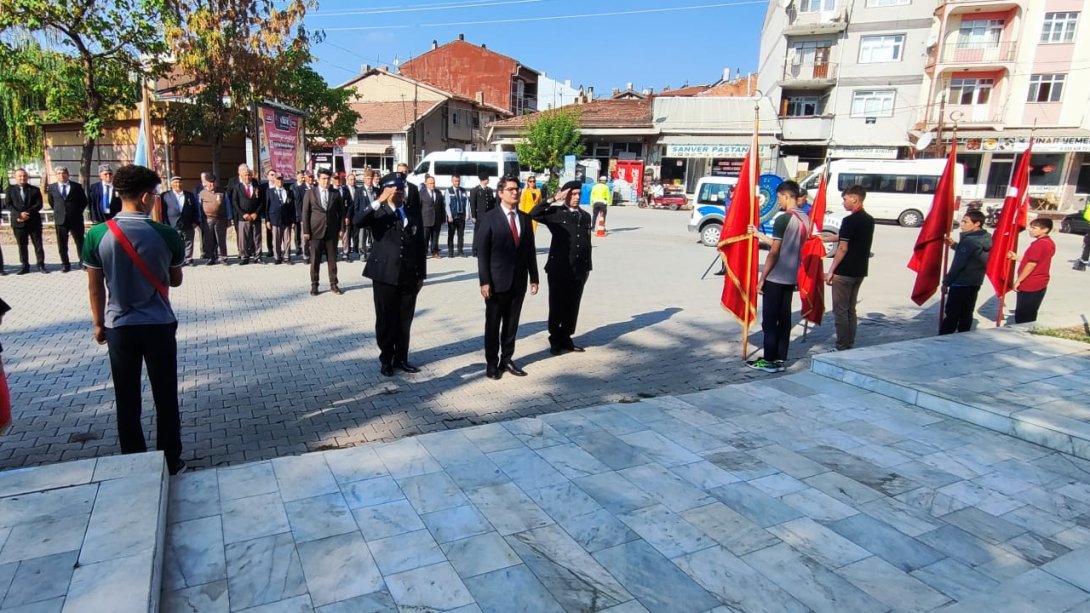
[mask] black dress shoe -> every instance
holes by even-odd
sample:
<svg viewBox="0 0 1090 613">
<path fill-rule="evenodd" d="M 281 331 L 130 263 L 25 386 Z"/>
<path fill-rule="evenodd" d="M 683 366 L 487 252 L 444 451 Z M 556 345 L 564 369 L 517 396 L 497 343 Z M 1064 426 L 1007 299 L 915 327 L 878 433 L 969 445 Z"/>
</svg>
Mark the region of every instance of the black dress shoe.
<svg viewBox="0 0 1090 613">
<path fill-rule="evenodd" d="M 67 273 L 71 271 L 71 267 L 70 264 L 64 264 L 62 267 L 62 271 L 63 273 Z"/>
<path fill-rule="evenodd" d="M 569 351 L 581 353 L 586 351 L 585 348 L 573 344 L 568 347 Z"/>
<path fill-rule="evenodd" d="M 310 291 L 310 295 L 315 296 L 319 295 L 319 291 L 317 287 L 315 286 L 316 287 L 312 287 Z"/>
<path fill-rule="evenodd" d="M 392 365 L 383 365 L 380 370 L 380 371 L 383 376 L 390 377 L 394 376 L 394 369 Z"/>
<path fill-rule="evenodd" d="M 397 362 L 393 366 L 407 373 L 413 374 L 421 372 L 419 368 L 412 365 L 407 362 Z"/>
<path fill-rule="evenodd" d="M 39 272 L 43 274 L 48 274 L 49 272 L 45 266 L 41 264 L 38 268 Z"/>
<path fill-rule="evenodd" d="M 494 366 L 488 366 L 486 372 L 486 376 L 491 379 L 495 380 L 499 380 L 502 376 L 502 371 L 498 367 Z"/>
<path fill-rule="evenodd" d="M 31 273 L 29 268 L 21 268 L 20 271 L 15 274 L 19 275 L 23 275 Z"/>
<path fill-rule="evenodd" d="M 245 259 L 241 259 L 239 265 L 248 265 L 250 262 L 251 261 L 247 258 L 243 258 Z"/>
<path fill-rule="evenodd" d="M 551 355 L 557 356 L 561 355 L 566 352 L 563 348 L 557 347 L 553 346 L 555 347 L 550 347 L 549 351 Z"/>
<path fill-rule="evenodd" d="M 336 285 L 332 285 L 331 288 L 331 292 L 337 295 L 342 295 L 345 293 Z"/>
<path fill-rule="evenodd" d="M 516 376 L 522 377 L 527 375 L 527 373 L 512 362 L 510 361 L 503 364 L 503 369 L 512 374 Z"/>
</svg>

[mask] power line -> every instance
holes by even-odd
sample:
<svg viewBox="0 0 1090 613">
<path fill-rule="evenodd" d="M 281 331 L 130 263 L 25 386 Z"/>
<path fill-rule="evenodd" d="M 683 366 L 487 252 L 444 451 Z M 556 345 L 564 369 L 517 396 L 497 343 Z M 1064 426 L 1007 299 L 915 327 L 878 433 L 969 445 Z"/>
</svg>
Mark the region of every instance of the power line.
<svg viewBox="0 0 1090 613">
<path fill-rule="evenodd" d="M 506 5 L 527 4 L 534 4 L 550 0 L 477 0 L 472 2 L 452 3 L 437 3 L 407 7 L 393 7 L 325 12 L 320 10 L 312 12 L 307 16 L 322 17 L 330 17 L 360 15 L 371 15 L 448 10 L 482 8 L 487 8 Z"/>
</svg>

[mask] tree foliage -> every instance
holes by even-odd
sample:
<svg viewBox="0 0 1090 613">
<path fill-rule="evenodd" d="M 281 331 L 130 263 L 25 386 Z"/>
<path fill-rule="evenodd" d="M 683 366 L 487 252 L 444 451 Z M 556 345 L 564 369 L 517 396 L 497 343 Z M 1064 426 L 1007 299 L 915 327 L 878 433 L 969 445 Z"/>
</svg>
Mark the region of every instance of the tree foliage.
<svg viewBox="0 0 1090 613">
<path fill-rule="evenodd" d="M 139 97 L 140 87 L 134 75 L 154 76 L 163 70 L 160 59 L 165 48 L 159 28 L 162 14 L 160 0 L 0 0 L 0 56 L 5 57 L 5 66 L 13 65 L 39 67 L 34 62 L 48 56 L 50 70 L 38 70 L 36 84 L 23 83 L 23 91 L 46 91 L 45 120 L 73 120 L 83 123 L 84 141 L 81 156 L 80 181 L 88 183 L 95 143 L 101 134 L 102 126 L 122 111 L 131 109 Z M 57 53 L 42 53 L 40 47 L 27 43 L 27 37 L 40 35 L 57 46 Z M 5 68 L 3 77 L 13 77 Z"/>
<path fill-rule="evenodd" d="M 524 136 L 524 142 L 517 145 L 516 149 L 520 162 L 535 171 L 548 171 L 550 175 L 550 183 L 554 181 L 564 163 L 564 155 L 582 155 L 584 148 L 579 127 L 579 111 L 571 107 L 562 107 L 558 109 L 539 112 L 528 120 Z"/>
<path fill-rule="evenodd" d="M 280 102 L 306 112 L 306 132 L 309 137 L 332 141 L 340 137 L 348 137 L 356 134 L 355 126 L 361 116 L 349 106 L 355 95 L 354 90 L 329 87 L 325 79 L 308 65 L 284 75 L 275 96 Z"/>
<path fill-rule="evenodd" d="M 23 38 L 7 45 L 0 44 L 0 169 L 7 170 L 37 159 L 41 156 L 43 137 L 41 126 L 42 116 L 48 107 L 47 98 L 52 88 L 47 86 L 47 81 L 40 77 L 44 74 L 57 74 L 57 62 L 64 60 L 46 52 L 30 37 Z"/>
</svg>

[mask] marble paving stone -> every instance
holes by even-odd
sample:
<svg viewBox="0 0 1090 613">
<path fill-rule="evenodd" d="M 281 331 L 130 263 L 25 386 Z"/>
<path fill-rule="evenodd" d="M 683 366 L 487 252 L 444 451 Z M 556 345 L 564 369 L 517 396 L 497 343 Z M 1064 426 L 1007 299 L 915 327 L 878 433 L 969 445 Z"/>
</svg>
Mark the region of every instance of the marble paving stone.
<svg viewBox="0 0 1090 613">
<path fill-rule="evenodd" d="M 306 594 L 299 596 L 268 604 L 258 606 L 238 611 L 240 613 L 310 613 L 314 610 L 310 596 Z"/>
<path fill-rule="evenodd" d="M 390 593 L 383 589 L 379 591 L 325 605 L 317 608 L 316 613 L 397 613 L 397 607 Z"/>
<path fill-rule="evenodd" d="M 577 516 L 592 513 L 602 508 L 598 503 L 572 482 L 567 482 L 563 484 L 525 491 L 525 493 L 557 522 Z"/>
<path fill-rule="evenodd" d="M 446 472 L 457 485 L 466 491 L 483 487 L 499 485 L 510 482 L 510 478 L 496 465 L 486 458 L 446 467 Z"/>
<path fill-rule="evenodd" d="M 388 576 L 386 580 L 387 587 L 397 604 L 402 608 L 412 611 L 414 606 L 420 610 L 427 611 L 432 609 L 441 611 L 463 606 L 473 603 L 473 597 L 450 564 L 445 562 Z"/>
<path fill-rule="evenodd" d="M 953 512 L 967 508 L 967 504 L 927 487 L 922 487 L 897 496 L 896 500 L 916 508 L 931 517 L 940 518 Z"/>
<path fill-rule="evenodd" d="M 896 472 L 910 479 L 927 487 L 937 489 L 960 481 L 962 477 L 941 470 L 917 460 L 913 460 L 908 462 L 897 465 L 893 467 Z"/>
<path fill-rule="evenodd" d="M 65 600 L 62 596 L 54 599 L 34 603 L 8 609 L 4 609 L 4 613 L 62 613 Z"/>
<path fill-rule="evenodd" d="M 12 562 L 6 564 L 0 565 L 0 608 L 2 608 L 3 601 L 10 586 L 13 578 L 19 566 L 19 562 Z M 0 534 L 0 538 L 5 535 Z"/>
<path fill-rule="evenodd" d="M 1022 574 L 1000 587 L 999 592 L 1029 603 L 1042 611 L 1047 610 L 1066 610 L 1071 607 L 1083 604 L 1090 600 L 1090 593 L 1052 575 L 1040 569 L 1034 569 Z"/>
<path fill-rule="evenodd" d="M 263 494 L 277 493 L 279 489 L 271 462 L 266 461 L 232 467 L 217 469 L 221 502 Z"/>
<path fill-rule="evenodd" d="M 575 484 L 608 511 L 615 514 L 628 512 L 656 504 L 657 500 L 637 486 L 624 478 L 618 472 L 607 472 L 574 480 Z"/>
<path fill-rule="evenodd" d="M 281 533 L 290 532 L 290 527 L 284 506 L 277 493 L 270 493 L 244 498 L 221 501 L 223 534 L 224 542 L 228 544 Z"/>
<path fill-rule="evenodd" d="M 834 521 L 858 514 L 858 510 L 810 486 L 808 489 L 782 496 L 781 501 L 800 512 L 804 515 L 818 521 Z"/>
<path fill-rule="evenodd" d="M 1031 532 L 1027 532 L 1004 543 L 1002 547 L 1035 565 L 1042 565 L 1058 557 L 1069 553 L 1071 549 L 1048 538 L 1036 535 Z"/>
<path fill-rule="evenodd" d="M 637 540 L 597 552 L 593 557 L 652 613 L 664 613 L 702 611 L 718 606 L 721 602 L 699 585 L 688 575 L 644 541 Z"/>
<path fill-rule="evenodd" d="M 400 478 L 420 475 L 440 471 L 442 467 L 416 439 L 406 438 L 390 443 L 375 446 L 375 450 L 389 472 L 394 478 Z"/>
<path fill-rule="evenodd" d="M 837 500 L 850 505 L 856 505 L 880 498 L 882 494 L 862 484 L 836 472 L 831 471 L 803 479 L 806 483 Z"/>
<path fill-rule="evenodd" d="M 441 546 L 442 551 L 458 573 L 463 579 L 504 568 L 520 564 L 521 560 L 498 533 L 490 532 L 446 543 Z"/>
<path fill-rule="evenodd" d="M 1024 533 L 1026 529 L 979 510 L 973 506 L 944 515 L 941 519 L 964 530 L 973 535 L 994 544 L 1000 544 Z"/>
<path fill-rule="evenodd" d="M 1050 537 L 1065 530 L 1069 524 L 1067 522 L 1057 521 L 1058 518 L 1030 505 L 1028 505 L 1002 515 L 1000 518 L 1031 531 L 1035 534 Z"/>
<path fill-rule="evenodd" d="M 152 583 L 152 551 L 148 551 L 135 555 L 79 566 L 74 570 L 63 609 L 64 613 L 113 613 L 146 611 L 150 604 L 150 598 L 158 598 L 159 594 L 149 594 Z"/>
<path fill-rule="evenodd" d="M 800 518 L 767 528 L 769 531 L 796 550 L 833 569 L 867 558 L 871 553 L 809 518 Z"/>
<path fill-rule="evenodd" d="M 426 434 L 415 438 L 419 443 L 424 446 L 432 457 L 444 467 L 448 467 L 485 458 L 485 454 L 460 431 L 443 431 Z"/>
<path fill-rule="evenodd" d="M 608 472 L 610 468 L 573 443 L 567 443 L 544 448 L 537 450 L 538 455 L 543 458 L 562 474 L 570 479 L 574 479 L 604 472 Z"/>
<path fill-rule="evenodd" d="M 467 493 L 477 508 L 502 536 L 550 524 L 554 521 L 524 493 L 512 483 L 480 488 Z"/>
<path fill-rule="evenodd" d="M 217 471 L 211 470 L 182 473 L 172 478 L 169 489 L 168 521 L 174 523 L 186 521 L 203 517 L 215 516 L 221 513 L 218 476 Z"/>
<path fill-rule="evenodd" d="M 351 533 L 298 544 L 298 557 L 310 596 L 315 607 L 375 592 L 383 587 L 382 577 L 367 545 L 358 533 Z M 232 590 L 232 603 L 234 598 Z"/>
<path fill-rule="evenodd" d="M 770 445 L 752 451 L 752 455 L 780 471 L 797 479 L 802 479 L 826 472 L 827 468 L 809 459 L 802 455 L 789 450 L 779 445 Z"/>
<path fill-rule="evenodd" d="M 463 434 L 485 454 L 493 452 L 524 447 L 523 443 L 500 424 L 494 423 L 463 429 Z"/>
<path fill-rule="evenodd" d="M 747 554 L 742 559 L 777 584 L 784 590 L 815 612 L 839 613 L 843 611 L 863 611 L 882 610 L 882 606 L 867 594 L 809 557 L 800 555 L 785 543 Z"/>
<path fill-rule="evenodd" d="M 740 478 L 725 470 L 705 460 L 701 460 L 693 463 L 671 467 L 670 470 L 690 483 L 701 489 L 707 490 L 731 483 L 740 482 Z"/>
<path fill-rule="evenodd" d="M 751 480 L 750 479 L 749 484 L 770 496 L 779 498 L 785 495 L 811 488 L 807 484 L 791 476 L 781 473 L 777 473 Z"/>
<path fill-rule="evenodd" d="M 51 517 L 91 513 L 98 490 L 98 484 L 89 484 L 0 498 L 0 529 L 10 530 L 11 526 L 31 520 L 41 521 Z M 4 540 L 0 540 L 1 548 Z"/>
<path fill-rule="evenodd" d="M 324 453 L 327 465 L 338 483 L 345 484 L 389 476 L 385 466 L 374 450 L 369 446 L 358 446 L 353 448 L 332 450 Z"/>
<path fill-rule="evenodd" d="M 558 523 L 585 549 L 591 553 L 638 539 L 638 535 L 605 509 L 600 509 L 592 513 L 566 518 L 558 518 Z"/>
<path fill-rule="evenodd" d="M 230 613 L 230 607 L 227 580 L 220 580 L 215 582 L 163 593 L 160 602 L 160 612 L 165 613 Z"/>
<path fill-rule="evenodd" d="M 607 432 L 619 437 L 627 434 L 644 430 L 647 426 L 643 423 L 630 417 L 613 405 L 607 405 L 602 407 L 585 409 L 584 413 L 589 420 Z"/>
<path fill-rule="evenodd" d="M 709 492 L 728 506 L 762 527 L 766 527 L 801 517 L 801 513 L 784 504 L 777 499 L 765 494 L 747 483 L 737 483 L 723 486 L 714 489 Z"/>
<path fill-rule="evenodd" d="M 582 548 L 558 526 L 547 526 L 506 537 L 508 544 L 565 610 L 593 611 L 629 600 L 633 597 Z"/>
<path fill-rule="evenodd" d="M 489 453 L 488 457 L 508 475 L 515 484 L 525 491 L 568 482 L 568 478 L 554 468 L 538 454 L 526 447 L 517 448 Z"/>
<path fill-rule="evenodd" d="M 90 513 L 79 513 L 71 515 L 61 515 L 49 516 L 13 526 L 0 552 L 0 564 L 41 557 L 80 549 L 90 517 Z"/>
<path fill-rule="evenodd" d="M 165 470 L 165 459 L 161 453 L 151 452 L 108 456 L 97 459 L 92 481 L 99 482 L 144 474 L 151 474 L 162 475 Z"/>
<path fill-rule="evenodd" d="M 528 568 L 524 565 L 516 565 L 468 578 L 465 582 L 483 613 L 562 613 L 564 610 Z"/>
<path fill-rule="evenodd" d="M 728 611 L 745 611 L 749 613 L 795 613 L 808 611 L 806 607 L 762 574 L 722 547 L 714 547 L 674 560 L 679 568 L 726 604 Z"/>
<path fill-rule="evenodd" d="M 241 609 L 279 601 L 306 593 L 307 589 L 297 549 L 289 533 L 278 534 L 236 543 L 228 543 L 225 548 L 230 603 L 233 609 Z"/>
<path fill-rule="evenodd" d="M 756 458 L 749 451 L 733 450 L 707 453 L 705 459 L 715 465 L 733 474 L 743 480 L 755 479 L 777 473 L 777 469 Z"/>
<path fill-rule="evenodd" d="M 879 521 L 864 514 L 860 514 L 838 521 L 829 523 L 827 527 L 906 572 L 928 565 L 944 557 L 941 553 Z"/>
<path fill-rule="evenodd" d="M 954 559 L 974 567 L 994 562 L 1006 562 L 1005 566 L 1017 563 L 1017 556 L 998 546 L 987 542 L 954 526 L 946 525 L 935 530 L 918 536 L 919 541 L 924 543 Z"/>
<path fill-rule="evenodd" d="M 282 501 L 289 502 L 339 492 L 337 482 L 325 459 L 326 453 L 313 453 L 299 456 L 277 458 L 271 461 L 279 487 L 279 491 Z"/>
<path fill-rule="evenodd" d="M 700 456 L 671 441 L 651 430 L 644 430 L 620 436 L 621 440 L 641 451 L 655 462 L 666 467 L 693 463 L 702 460 Z"/>
<path fill-rule="evenodd" d="M 504 422 L 502 425 L 525 445 L 531 449 L 541 449 L 571 442 L 562 434 L 539 418 L 522 418 Z"/>
<path fill-rule="evenodd" d="M 931 587 L 955 600 L 960 601 L 979 593 L 992 591 L 999 585 L 998 581 L 987 576 L 952 558 L 947 558 L 911 572 L 911 575 L 922 581 Z"/>
<path fill-rule="evenodd" d="M 226 579 L 226 566 L 221 518 L 213 516 L 168 525 L 166 537 L 166 567 L 176 569 L 177 577 L 171 577 L 171 573 L 164 571 L 164 589 L 176 590 Z"/>
<path fill-rule="evenodd" d="M 618 470 L 649 463 L 651 459 L 640 451 L 639 449 L 604 431 L 597 431 L 576 435 L 570 435 L 570 439 L 591 455 L 614 470 Z"/>
<path fill-rule="evenodd" d="M 78 556 L 78 551 L 71 551 L 22 561 L 17 566 L 12 564 L 14 572 L 10 578 L 10 588 L 5 581 L 3 586 L 7 593 L 0 600 L 0 606 L 5 610 L 20 606 L 63 597 L 67 594 Z"/>
<path fill-rule="evenodd" d="M 890 496 L 894 496 L 918 488 L 919 484 L 885 467 L 873 463 L 863 458 L 841 450 L 826 446 L 820 446 L 799 452 L 809 459 L 835 470 L 840 474 Z M 907 462 L 909 458 L 899 458 L 899 463 Z"/>
<path fill-rule="evenodd" d="M 0 498 L 21 494 L 49 490 L 90 483 L 92 481 L 97 460 L 93 458 L 36 467 L 8 470 L 0 472 Z"/>
<path fill-rule="evenodd" d="M 159 526 L 159 513 L 166 493 L 163 489 L 163 474 L 145 473 L 100 483 L 95 505 L 84 536 L 79 558 L 80 564 L 84 565 L 134 554 L 153 549 Z"/>
<path fill-rule="evenodd" d="M 736 555 L 740 555 L 779 543 L 779 539 L 772 534 L 720 502 L 716 502 L 709 505 L 687 511 L 681 514 L 684 519 Z"/>
<path fill-rule="evenodd" d="M 341 491 L 348 506 L 352 509 L 386 503 L 404 499 L 405 497 L 400 487 L 391 476 L 380 477 L 342 484 Z"/>
<path fill-rule="evenodd" d="M 938 489 L 938 491 L 966 503 L 992 515 L 998 516 L 1025 505 L 1024 502 L 1011 498 L 976 483 L 968 481 L 960 481 Z"/>
<path fill-rule="evenodd" d="M 912 576 L 903 572 L 878 557 L 873 556 L 855 562 L 838 569 L 837 573 L 877 600 L 898 611 L 923 613 L 944 605 L 951 600 L 949 596 L 933 589 L 923 582 Z"/>
<path fill-rule="evenodd" d="M 919 508 L 902 502 L 893 498 L 887 497 L 859 505 L 859 509 L 865 513 L 893 527 L 901 532 L 910 536 L 916 536 L 935 529 L 941 525 L 941 521 L 935 519 Z"/>
<path fill-rule="evenodd" d="M 1085 548 L 1068 553 L 1042 566 L 1041 569 L 1050 574 L 1064 580 L 1085 591 L 1090 592 L 1090 575 L 1087 571 L 1090 566 L 1090 548 Z"/>
<path fill-rule="evenodd" d="M 422 514 L 420 518 L 437 542 L 444 543 L 488 532 L 493 529 L 491 525 L 479 511 L 471 505 L 462 506 L 426 514 Z"/>
<path fill-rule="evenodd" d="M 666 557 L 672 558 L 712 546 L 714 541 L 698 529 L 689 524 L 680 516 L 660 504 L 627 513 L 617 517 Z"/>
<path fill-rule="evenodd" d="M 602 613 L 648 613 L 648 610 L 636 600 L 632 600 L 610 608 L 602 610 Z M 712 609 L 710 613 L 730 613 L 725 610 L 721 612 Z"/>
<path fill-rule="evenodd" d="M 658 464 L 649 464 L 618 471 L 624 478 L 633 483 L 640 484 L 641 488 L 669 509 L 675 512 L 679 512 L 708 504 L 715 500 L 702 489 L 698 489 Z"/>
<path fill-rule="evenodd" d="M 427 530 L 419 530 L 369 542 L 368 546 L 380 571 L 385 575 L 396 573 L 446 561 L 443 552 Z"/>
<path fill-rule="evenodd" d="M 428 513 L 465 505 L 468 501 L 456 483 L 444 472 L 438 472 L 404 478 L 399 480 L 402 492 L 418 513 Z"/>
<path fill-rule="evenodd" d="M 353 511 L 357 524 L 364 537 L 368 540 L 374 540 L 425 528 L 417 513 L 405 499 L 393 502 L 355 509 Z"/>
<path fill-rule="evenodd" d="M 572 435 L 581 434 L 594 431 L 602 431 L 600 427 L 592 422 L 582 411 L 570 411 L 568 412 L 561 412 L 543 415 L 540 419 L 548 425 L 552 427 L 565 436 L 570 438 Z"/>
<path fill-rule="evenodd" d="M 357 526 L 352 513 L 341 494 L 338 492 L 287 502 L 284 505 L 294 540 L 298 543 L 356 531 Z"/>
</svg>

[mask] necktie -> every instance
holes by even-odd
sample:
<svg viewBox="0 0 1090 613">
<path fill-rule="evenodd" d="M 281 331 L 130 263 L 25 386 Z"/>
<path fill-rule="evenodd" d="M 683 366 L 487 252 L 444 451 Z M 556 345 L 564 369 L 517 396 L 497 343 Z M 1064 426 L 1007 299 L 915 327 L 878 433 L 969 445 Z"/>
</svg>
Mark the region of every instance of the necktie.
<svg viewBox="0 0 1090 613">
<path fill-rule="evenodd" d="M 63 183 L 61 189 L 62 198 L 66 199 L 67 198 L 68 188 L 68 183 Z"/>
<path fill-rule="evenodd" d="M 515 214 L 513 210 L 509 214 L 510 225 L 515 245 L 517 248 L 519 245 L 519 236 L 516 224 Z"/>
<path fill-rule="evenodd" d="M 102 207 L 104 212 L 109 212 L 110 194 L 110 186 L 105 186 L 103 190 L 103 198 Z"/>
<path fill-rule="evenodd" d="M 246 193 L 248 198 L 253 196 L 252 195 L 252 188 L 250 184 L 246 184 Z"/>
<path fill-rule="evenodd" d="M 396 209 L 398 213 L 400 219 L 402 223 L 403 227 L 407 226 L 407 218 L 405 214 L 403 209 L 399 207 L 399 208 Z"/>
<path fill-rule="evenodd" d="M 328 192 L 324 190 L 322 190 L 321 195 L 321 206 L 323 210 L 327 208 L 327 202 Z"/>
</svg>

